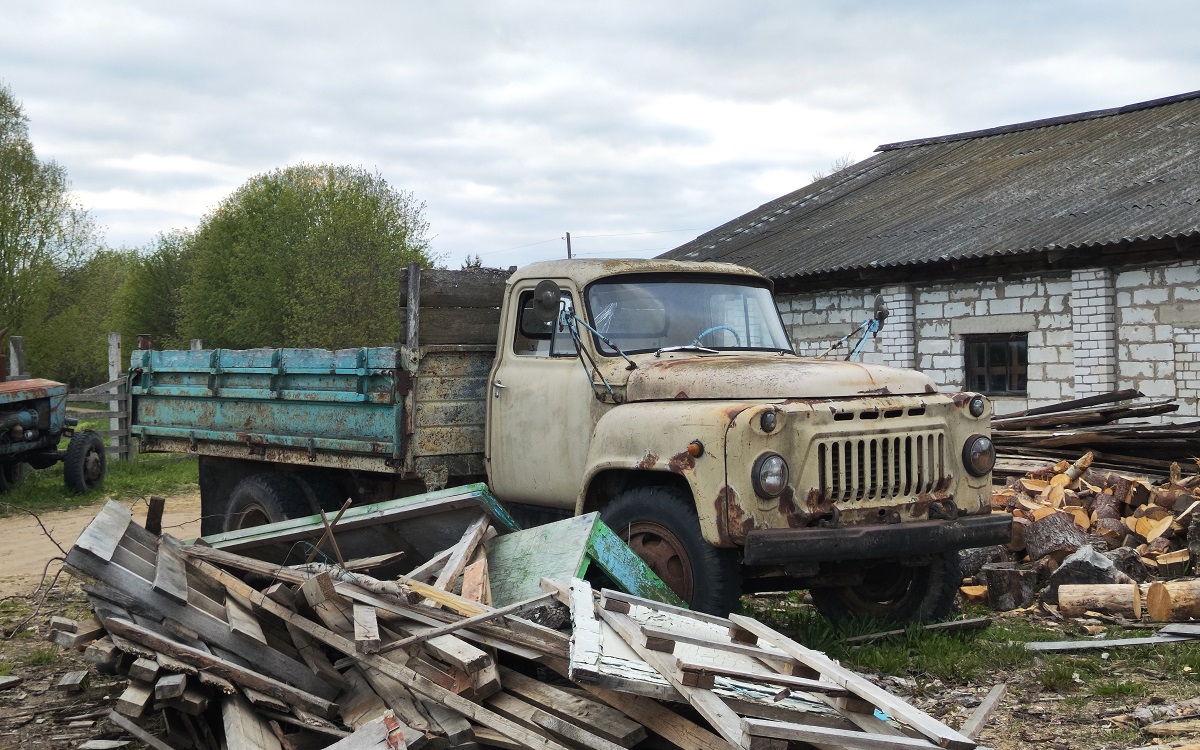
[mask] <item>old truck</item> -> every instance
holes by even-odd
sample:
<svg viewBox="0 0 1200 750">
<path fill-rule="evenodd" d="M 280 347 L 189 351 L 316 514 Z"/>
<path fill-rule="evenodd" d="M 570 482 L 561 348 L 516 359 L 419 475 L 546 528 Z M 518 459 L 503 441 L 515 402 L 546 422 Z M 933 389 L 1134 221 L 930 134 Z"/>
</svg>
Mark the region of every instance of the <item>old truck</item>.
<svg viewBox="0 0 1200 750">
<path fill-rule="evenodd" d="M 850 362 L 807 359 L 794 355 L 766 279 L 745 267 L 713 263 L 575 260 L 532 264 L 512 273 L 410 270 L 402 286 L 403 346 L 336 351 L 289 349 L 134 352 L 131 363 L 132 429 L 142 450 L 198 453 L 205 534 L 341 507 L 344 500 L 371 502 L 482 479 L 524 524 L 597 511 L 673 590 L 699 610 L 728 613 L 744 591 L 810 588 L 815 604 L 832 619 L 863 615 L 905 621 L 945 615 L 960 583 L 956 550 L 1008 540 L 1011 518 L 990 512 L 990 476 L 995 454 L 989 435 L 990 402 L 978 393 L 943 394 L 921 373 Z"/>
</svg>

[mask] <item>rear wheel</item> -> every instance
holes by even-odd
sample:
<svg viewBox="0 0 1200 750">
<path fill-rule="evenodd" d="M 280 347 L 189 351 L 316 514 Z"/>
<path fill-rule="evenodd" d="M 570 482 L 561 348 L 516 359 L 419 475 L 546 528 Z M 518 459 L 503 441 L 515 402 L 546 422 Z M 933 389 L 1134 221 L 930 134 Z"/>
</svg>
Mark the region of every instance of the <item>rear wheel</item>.
<svg viewBox="0 0 1200 750">
<path fill-rule="evenodd" d="M 105 444 L 99 434 L 90 429 L 74 434 L 69 443 L 64 460 L 64 481 L 68 489 L 77 493 L 85 493 L 96 489 L 101 483 L 106 473 L 106 463 Z"/>
<path fill-rule="evenodd" d="M 881 564 L 865 569 L 863 582 L 853 586 L 815 588 L 811 590 L 814 605 L 828 619 L 836 623 L 857 617 L 888 621 L 900 624 L 929 621 L 944 618 L 952 612 L 961 580 L 957 551 L 933 555 L 930 565 L 909 567 L 894 563 Z"/>
<path fill-rule="evenodd" d="M 641 487 L 625 491 L 600 513 L 604 522 L 630 546 L 668 587 L 695 610 L 723 616 L 737 610 L 741 589 L 740 570 L 735 551 L 714 547 L 703 539 L 692 501 L 687 493 L 675 487 Z"/>
<path fill-rule="evenodd" d="M 249 476 L 241 480 L 232 491 L 224 520 L 223 531 L 230 531 L 272 523 L 309 514 L 306 501 L 292 478 L 284 474 L 263 473 Z"/>
</svg>

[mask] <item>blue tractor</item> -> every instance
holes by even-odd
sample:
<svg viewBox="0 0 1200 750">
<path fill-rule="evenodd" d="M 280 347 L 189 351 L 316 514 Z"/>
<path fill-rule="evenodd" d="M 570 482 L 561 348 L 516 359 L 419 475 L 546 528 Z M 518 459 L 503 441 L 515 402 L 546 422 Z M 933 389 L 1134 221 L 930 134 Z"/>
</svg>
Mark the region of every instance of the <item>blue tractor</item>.
<svg viewBox="0 0 1200 750">
<path fill-rule="evenodd" d="M 20 483 L 29 468 L 43 469 L 63 460 L 65 485 L 72 491 L 79 493 L 87 492 L 99 486 L 106 473 L 105 445 L 100 435 L 90 430 L 75 432 L 76 420 L 66 418 L 68 386 L 64 384 L 44 379 L 25 379 L 0 382 L 0 492 L 4 492 Z M 63 437 L 70 438 L 66 450 L 59 450 L 58 445 Z"/>
</svg>

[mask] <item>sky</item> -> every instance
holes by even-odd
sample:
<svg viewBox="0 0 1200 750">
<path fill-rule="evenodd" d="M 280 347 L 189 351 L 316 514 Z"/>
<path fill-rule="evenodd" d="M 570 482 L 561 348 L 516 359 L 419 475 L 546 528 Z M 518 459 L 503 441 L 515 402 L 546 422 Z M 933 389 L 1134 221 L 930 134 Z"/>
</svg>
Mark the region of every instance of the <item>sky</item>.
<svg viewBox="0 0 1200 750">
<path fill-rule="evenodd" d="M 810 181 L 839 159 L 863 160 L 879 145 L 1133 103 L 1200 89 L 1200 2 L 1018 1 L 1001 2 L 675 1 L 543 2 L 516 0 L 417 2 L 208 1 L 189 3 L 0 0 L 0 79 L 23 104 L 37 155 L 65 166 L 80 204 L 91 213 L 111 247 L 148 247 L 159 232 L 191 229 L 250 177 L 289 164 L 329 162 L 365 167 L 424 202 L 433 251 L 448 268 L 477 253 L 485 265 L 501 267 L 566 256 L 565 232 L 579 257 L 653 257 Z"/>
</svg>

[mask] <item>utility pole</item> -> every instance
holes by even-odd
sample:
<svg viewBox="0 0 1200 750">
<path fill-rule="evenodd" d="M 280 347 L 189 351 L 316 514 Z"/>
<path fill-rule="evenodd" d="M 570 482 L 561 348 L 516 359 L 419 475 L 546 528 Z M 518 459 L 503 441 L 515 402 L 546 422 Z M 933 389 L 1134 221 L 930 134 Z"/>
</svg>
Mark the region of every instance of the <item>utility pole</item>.
<svg viewBox="0 0 1200 750">
<path fill-rule="evenodd" d="M 565 232 L 565 236 L 567 252 L 567 259 L 572 259 L 571 237 L 569 232 Z"/>
</svg>

